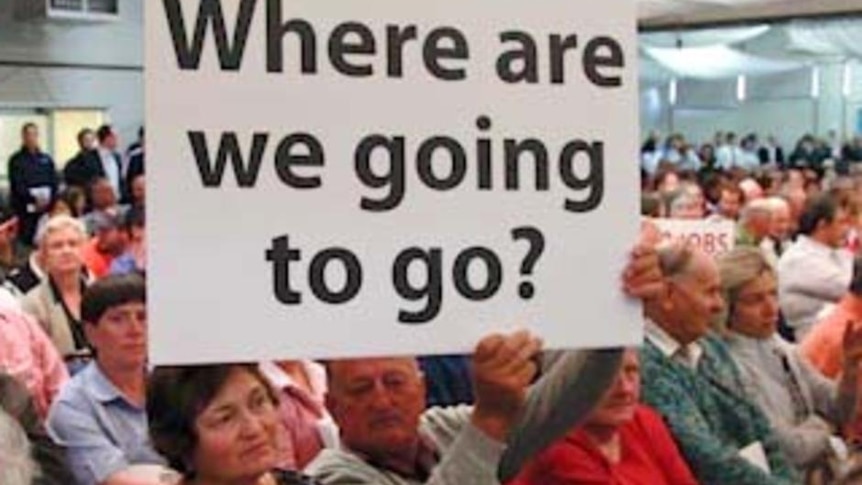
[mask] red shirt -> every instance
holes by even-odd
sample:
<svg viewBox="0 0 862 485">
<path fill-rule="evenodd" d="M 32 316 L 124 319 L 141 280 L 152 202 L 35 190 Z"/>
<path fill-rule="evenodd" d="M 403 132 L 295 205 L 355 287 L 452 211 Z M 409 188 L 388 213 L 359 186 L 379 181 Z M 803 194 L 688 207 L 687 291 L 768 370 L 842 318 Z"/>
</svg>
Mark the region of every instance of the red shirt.
<svg viewBox="0 0 862 485">
<path fill-rule="evenodd" d="M 639 405 L 632 420 L 620 428 L 621 461 L 615 464 L 610 463 L 583 431 L 577 429 L 549 447 L 527 465 L 517 479 L 507 485 L 568 485 L 572 484 L 617 485 L 693 485 L 698 484 L 682 457 L 667 428 L 659 415 L 648 407 Z"/>
<path fill-rule="evenodd" d="M 108 275 L 110 271 L 110 267 L 114 257 L 108 254 L 100 252 L 97 248 L 97 238 L 92 238 L 82 249 L 82 258 L 87 268 L 96 279 L 102 278 Z"/>
</svg>

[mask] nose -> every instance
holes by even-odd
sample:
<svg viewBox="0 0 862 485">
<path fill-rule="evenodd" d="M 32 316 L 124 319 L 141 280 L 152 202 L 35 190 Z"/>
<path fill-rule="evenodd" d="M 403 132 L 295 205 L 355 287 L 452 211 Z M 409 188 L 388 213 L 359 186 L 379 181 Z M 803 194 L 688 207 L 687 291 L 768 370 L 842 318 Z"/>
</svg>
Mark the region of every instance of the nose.
<svg viewBox="0 0 862 485">
<path fill-rule="evenodd" d="M 375 408 L 386 408 L 391 407 L 393 403 L 391 394 L 382 379 L 377 379 L 374 383 L 374 387 L 368 397 L 370 405 Z"/>
<path fill-rule="evenodd" d="M 241 412 L 241 436 L 245 438 L 254 438 L 264 433 L 266 427 L 263 416 L 254 413 L 246 409 Z"/>
</svg>

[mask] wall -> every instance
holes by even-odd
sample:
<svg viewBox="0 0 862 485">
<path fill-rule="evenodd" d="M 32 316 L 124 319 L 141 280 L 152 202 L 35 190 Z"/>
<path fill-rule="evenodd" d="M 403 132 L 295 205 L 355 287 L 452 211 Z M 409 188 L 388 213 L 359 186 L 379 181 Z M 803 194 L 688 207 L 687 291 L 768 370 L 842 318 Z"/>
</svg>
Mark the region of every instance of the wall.
<svg viewBox="0 0 862 485">
<path fill-rule="evenodd" d="M 119 132 L 124 144 L 135 140 L 137 129 L 143 124 L 143 0 L 119 0 L 120 20 L 104 22 L 56 21 L 23 21 L 16 19 L 14 9 L 16 2 L 41 0 L 1 0 L 0 5 L 0 112 L 16 108 L 105 108 L 108 119 Z M 43 66 L 57 63 L 79 66 L 74 68 Z"/>
<path fill-rule="evenodd" d="M 848 97 L 844 92 L 844 61 L 837 60 L 817 63 L 819 74 L 819 97 L 812 97 L 812 76 L 810 68 L 779 74 L 757 77 L 748 77 L 746 81 L 746 99 L 740 103 L 736 96 L 736 80 L 697 81 L 681 80 L 677 82 L 677 104 L 673 107 L 668 103 L 668 85 L 641 87 L 641 126 L 644 134 L 655 129 L 666 134 L 673 131 L 681 132 L 691 141 L 700 143 L 711 139 L 716 131 L 734 131 L 741 134 L 755 132 L 763 136 L 773 134 L 787 147 L 792 146 L 801 135 L 811 132 L 824 137 L 831 129 L 843 136 L 852 136 L 857 133 L 857 111 L 862 108 L 862 64 L 850 62 L 852 84 Z"/>
</svg>

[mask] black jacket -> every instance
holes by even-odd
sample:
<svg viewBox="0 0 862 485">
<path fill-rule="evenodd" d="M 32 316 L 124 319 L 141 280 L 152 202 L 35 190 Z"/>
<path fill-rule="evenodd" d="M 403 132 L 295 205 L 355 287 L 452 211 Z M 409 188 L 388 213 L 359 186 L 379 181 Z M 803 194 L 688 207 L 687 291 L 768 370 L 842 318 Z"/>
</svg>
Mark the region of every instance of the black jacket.
<svg viewBox="0 0 862 485">
<path fill-rule="evenodd" d="M 96 150 L 88 150 L 80 152 L 68 162 L 63 170 L 64 181 L 69 186 L 74 186 L 86 189 L 94 179 L 105 176 L 101 161 Z"/>
<path fill-rule="evenodd" d="M 14 212 L 20 216 L 28 214 L 27 208 L 29 204 L 34 204 L 36 200 L 30 192 L 30 188 L 43 187 L 50 187 L 52 200 L 56 197 L 58 186 L 58 179 L 54 162 L 50 156 L 40 151 L 32 153 L 23 148 L 11 156 L 8 163 L 8 172 L 10 187 L 10 201 Z"/>
</svg>

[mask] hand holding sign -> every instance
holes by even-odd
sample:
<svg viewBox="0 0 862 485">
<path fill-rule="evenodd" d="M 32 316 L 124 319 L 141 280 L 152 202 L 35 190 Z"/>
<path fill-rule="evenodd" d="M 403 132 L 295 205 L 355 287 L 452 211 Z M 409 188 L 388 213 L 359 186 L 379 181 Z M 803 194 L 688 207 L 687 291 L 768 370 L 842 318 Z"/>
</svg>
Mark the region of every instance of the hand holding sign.
<svg viewBox="0 0 862 485">
<path fill-rule="evenodd" d="M 152 314 L 151 361 L 185 363 L 257 359 L 467 352 L 466 344 L 500 329 L 501 322 L 522 322 L 552 346 L 605 346 L 640 341 L 639 310 L 614 292 L 626 247 L 636 232 L 637 166 L 619 162 L 637 152 L 634 3 L 572 5 L 562 0 L 499 4 L 491 0 L 419 3 L 394 0 L 343 0 L 337 10 L 317 0 L 163 0 L 147 3 L 147 109 L 151 156 L 179 163 L 152 167 L 149 274 Z M 586 322 L 615 322 L 611 325 L 586 325 L 576 333 L 569 327 L 574 311 Z M 602 116 L 573 116 L 574 111 Z"/>
</svg>

